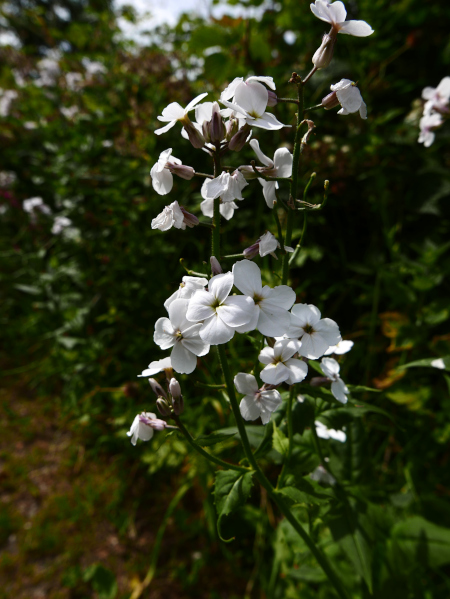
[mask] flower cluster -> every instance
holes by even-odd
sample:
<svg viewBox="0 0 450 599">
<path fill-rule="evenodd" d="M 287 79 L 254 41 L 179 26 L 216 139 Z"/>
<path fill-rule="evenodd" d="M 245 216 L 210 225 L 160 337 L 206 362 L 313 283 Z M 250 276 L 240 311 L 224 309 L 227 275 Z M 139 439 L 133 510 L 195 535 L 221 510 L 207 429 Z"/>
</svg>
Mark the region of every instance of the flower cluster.
<svg viewBox="0 0 450 599">
<path fill-rule="evenodd" d="M 422 92 L 422 97 L 425 101 L 423 112 L 420 122 L 420 133 L 418 142 L 423 143 L 425 147 L 430 147 L 435 140 L 435 134 L 434 130 L 442 125 L 444 121 L 450 114 L 450 77 L 448 76 L 443 78 L 436 88 L 426 87 Z"/>
</svg>

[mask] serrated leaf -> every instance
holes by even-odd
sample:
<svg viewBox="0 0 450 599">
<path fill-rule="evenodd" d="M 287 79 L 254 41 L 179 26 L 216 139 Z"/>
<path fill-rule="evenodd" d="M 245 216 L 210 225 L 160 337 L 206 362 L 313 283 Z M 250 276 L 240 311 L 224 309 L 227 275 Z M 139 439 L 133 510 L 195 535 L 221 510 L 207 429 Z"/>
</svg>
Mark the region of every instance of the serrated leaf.
<svg viewBox="0 0 450 599">
<path fill-rule="evenodd" d="M 286 456 L 288 452 L 289 444 L 289 440 L 280 429 L 276 425 L 273 421 L 273 437 L 272 441 L 273 445 L 273 448 L 281 454 Z"/>
<path fill-rule="evenodd" d="M 211 446 L 231 438 L 231 437 L 235 436 L 235 433 L 212 433 L 208 435 L 202 435 L 196 438 L 196 442 L 202 447 Z"/>
<path fill-rule="evenodd" d="M 225 542 L 229 542 L 234 539 L 224 539 L 221 534 L 221 521 L 223 517 L 229 514 L 245 503 L 250 493 L 253 482 L 252 481 L 253 472 L 249 472 L 244 474 L 233 471 L 218 471 L 216 475 L 214 493 L 215 501 L 218 517 L 217 528 L 220 539 Z"/>
</svg>

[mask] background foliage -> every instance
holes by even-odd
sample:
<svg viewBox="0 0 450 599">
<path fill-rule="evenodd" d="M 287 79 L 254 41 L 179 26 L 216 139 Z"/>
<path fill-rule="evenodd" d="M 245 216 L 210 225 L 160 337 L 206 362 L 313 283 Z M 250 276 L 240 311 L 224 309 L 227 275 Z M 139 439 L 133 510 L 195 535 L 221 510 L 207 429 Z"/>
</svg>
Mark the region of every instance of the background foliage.
<svg viewBox="0 0 450 599">
<path fill-rule="evenodd" d="M 181 139 L 175 127 L 162 140 L 153 135 L 157 116 L 171 100 L 185 104 L 204 90 L 214 99 L 230 79 L 250 73 L 272 75 L 282 97 L 291 93 L 287 82 L 292 72 L 306 73 L 325 28 L 309 11 L 309 2 L 285 0 L 264 10 L 261 20 L 226 17 L 211 23 L 184 14 L 175 27 L 154 30 L 144 48 L 119 40 L 116 15 L 107 1 L 36 2 L 1 3 L 0 29 L 15 32 L 22 45 L 0 47 L 0 89 L 18 91 L 7 115 L 0 117 L 1 171 L 15 174 L 1 179 L 2 333 L 3 476 L 6 483 L 0 515 L 1 571 L 8 581 L 3 593 L 29 597 L 40 587 L 48 597 L 126 597 L 146 574 L 159 523 L 177 490 L 190 484 L 170 518 L 154 580 L 143 596 L 216 597 L 332 597 L 332 592 L 285 521 L 276 527 L 279 516 L 258 488 L 246 508 L 224 520 L 227 534 L 238 538 L 229 546 L 217 539 L 210 467 L 190 454 L 181 439 L 156 434 L 151 444 L 132 449 L 125 435 L 136 411 L 155 408 L 146 382 L 135 378 L 148 362 L 162 357 L 152 338 L 154 321 L 163 314 L 162 304 L 185 274 L 177 258 L 201 272 L 209 256 L 208 233 L 153 232 L 150 223 L 167 202 L 152 191 L 148 170 L 169 145 L 183 162 L 204 172 L 203 156 Z M 335 508 L 320 491 L 312 531 L 335 560 L 353 597 L 448 597 L 450 582 L 449 438 L 450 378 L 445 372 L 426 366 L 402 370 L 409 361 L 449 356 L 449 129 L 443 129 L 429 150 L 417 144 L 421 88 L 436 85 L 450 70 L 449 8 L 445 2 L 361 0 L 347 3 L 349 18 L 364 18 L 376 31 L 365 41 L 341 35 L 330 67 L 312 79 L 307 104 L 319 103 L 331 83 L 345 76 L 357 80 L 370 114 L 367 121 L 326 112 L 313 113 L 317 130 L 304 162 L 303 182 L 317 172 L 310 202 L 320 201 L 323 179 L 332 182 L 326 210 L 310 217 L 304 245 L 292 274 L 298 302 L 313 303 L 338 322 L 344 337 L 355 341 L 354 349 L 341 361 L 344 381 L 377 388 L 380 392 L 358 396 L 389 414 L 366 413 L 358 419 L 350 411 L 328 415 L 330 425 L 346 426 L 353 443 L 328 442 L 331 463 L 346 465 L 340 475 L 359 497 L 324 530 L 319 517 Z M 186 422 L 194 435 L 233 425 L 223 393 L 192 386 L 186 388 Z M 253 185 L 239 209 L 239 225 L 227 225 L 225 254 L 243 250 L 271 225 L 258 185 Z M 60 71 L 51 85 L 39 86 L 38 62 L 55 49 L 60 53 Z M 176 181 L 177 200 L 198 215 L 199 181 Z M 297 448 L 300 472 L 317 460 L 307 432 Z M 37 214 L 34 221 L 23 209 L 24 199 L 41 196 L 53 215 Z M 54 215 L 68 216 L 73 224 L 68 234 L 51 234 Z M 202 360 L 197 380 L 216 383 L 214 361 Z M 25 566 L 28 586 L 23 591 L 9 574 Z M 283 104 L 276 109 L 281 122 L 293 123 L 293 111 Z M 89 74 L 86 59 L 104 64 L 104 72 Z M 285 128 L 276 141 L 290 145 L 291 133 Z M 233 457 L 234 441 L 220 445 L 225 455 Z M 49 446 L 56 458 L 42 469 Z M 259 135 L 264 150 L 274 136 Z M 304 427 L 308 415 L 299 414 L 299 428 Z M 115 542 L 100 542 L 104 530 Z M 125 8 L 122 16 L 134 20 L 133 11 Z M 60 109 L 76 107 L 71 116 Z"/>
</svg>

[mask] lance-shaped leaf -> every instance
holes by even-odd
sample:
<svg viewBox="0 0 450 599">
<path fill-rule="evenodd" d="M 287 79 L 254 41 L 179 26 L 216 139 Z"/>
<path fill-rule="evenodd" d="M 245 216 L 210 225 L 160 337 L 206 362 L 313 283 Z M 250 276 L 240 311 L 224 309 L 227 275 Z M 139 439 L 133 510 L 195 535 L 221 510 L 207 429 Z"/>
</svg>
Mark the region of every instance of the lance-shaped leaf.
<svg viewBox="0 0 450 599">
<path fill-rule="evenodd" d="M 244 474 L 234 471 L 218 471 L 216 475 L 214 493 L 218 519 L 217 526 L 220 539 L 225 542 L 229 542 L 234 539 L 224 539 L 221 534 L 221 524 L 222 518 L 234 511 L 240 506 L 244 504 L 249 496 L 253 482 L 252 481 L 253 472 L 249 472 Z"/>
</svg>

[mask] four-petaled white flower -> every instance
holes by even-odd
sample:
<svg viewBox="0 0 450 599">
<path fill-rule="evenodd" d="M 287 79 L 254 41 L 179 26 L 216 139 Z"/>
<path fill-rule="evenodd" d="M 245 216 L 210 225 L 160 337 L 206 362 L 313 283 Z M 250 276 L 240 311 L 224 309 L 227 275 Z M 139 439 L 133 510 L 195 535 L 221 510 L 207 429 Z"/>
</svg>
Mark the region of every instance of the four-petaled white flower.
<svg viewBox="0 0 450 599">
<path fill-rule="evenodd" d="M 317 436 L 323 439 L 331 439 L 336 440 L 341 442 L 345 442 L 347 438 L 345 432 L 327 428 L 326 425 L 321 422 L 316 420 L 314 424 L 316 429 Z"/>
<path fill-rule="evenodd" d="M 343 79 L 336 84 L 330 86 L 331 91 L 336 92 L 337 99 L 342 107 L 338 112 L 338 114 L 345 115 L 359 111 L 360 115 L 362 119 L 367 119 L 367 108 L 362 98 L 360 91 L 354 82 L 348 79 Z"/>
<path fill-rule="evenodd" d="M 249 296 L 229 296 L 234 283 L 233 274 L 229 272 L 212 277 L 209 282 L 208 290 L 198 290 L 189 301 L 189 305 L 186 318 L 192 322 L 204 321 L 200 326 L 200 336 L 207 344 L 216 345 L 225 343 L 233 337 L 237 328 L 248 323 L 252 319 L 254 308 L 254 302 Z"/>
<path fill-rule="evenodd" d="M 248 184 L 243 175 L 237 169 L 231 174 L 223 171 L 220 176 L 213 179 L 206 179 L 203 184 L 201 190 L 202 197 L 206 200 L 212 200 L 219 197 L 221 198 L 223 202 L 231 202 L 235 200 L 243 200 L 242 189 Z"/>
<path fill-rule="evenodd" d="M 174 370 L 181 374 L 189 374 L 195 370 L 197 363 L 197 356 L 201 356 L 206 355 L 209 351 L 209 345 L 199 336 L 199 332 L 202 327 L 202 324 L 194 324 L 186 318 L 186 314 L 190 300 L 182 299 L 176 299 L 170 305 L 168 310 L 169 318 L 164 317 L 159 319 L 155 325 L 154 341 L 164 350 L 173 347 L 171 355 L 171 363 Z"/>
<path fill-rule="evenodd" d="M 441 81 L 436 88 L 428 87 L 424 88 L 422 92 L 422 97 L 426 102 L 424 108 L 424 115 L 429 115 L 434 112 L 449 113 L 450 90 L 450 77 L 446 76 Z"/>
<path fill-rule="evenodd" d="M 280 337 L 287 332 L 290 326 L 291 317 L 288 311 L 295 301 L 295 293 L 288 285 L 281 285 L 272 289 L 267 286 L 262 286 L 261 272 L 258 265 L 245 259 L 234 264 L 233 269 L 235 286 L 246 296 L 252 298 L 253 307 L 251 320 L 236 329 L 241 333 L 250 331 L 256 328 L 264 335 L 272 337 Z"/>
<path fill-rule="evenodd" d="M 158 229 L 162 231 L 166 231 L 173 227 L 184 230 L 186 229 L 186 225 L 184 221 L 184 215 L 177 201 L 175 201 L 163 209 L 165 210 L 152 220 L 151 225 L 152 229 Z"/>
<path fill-rule="evenodd" d="M 168 124 L 159 129 L 155 130 L 155 134 L 159 135 L 168 131 L 179 121 L 184 124 L 184 121 L 189 121 L 188 112 L 192 110 L 202 99 L 208 95 L 207 93 L 202 93 L 191 101 L 185 108 L 181 107 L 179 103 L 173 102 L 163 109 L 162 116 L 158 116 L 157 119 L 162 122 L 168 122 Z"/>
<path fill-rule="evenodd" d="M 172 302 L 176 299 L 190 299 L 193 295 L 198 289 L 203 289 L 208 283 L 207 278 L 188 276 L 187 275 L 182 277 L 182 282 L 179 287 L 164 303 L 164 307 L 168 310 Z"/>
<path fill-rule="evenodd" d="M 349 340 L 341 340 L 335 345 L 328 348 L 324 353 L 325 356 L 333 354 L 340 355 L 342 355 L 346 353 L 351 350 L 354 344 L 354 342 Z"/>
<path fill-rule="evenodd" d="M 332 358 L 323 358 L 321 361 L 321 368 L 323 372 L 326 376 L 332 380 L 331 389 L 332 394 L 338 401 L 344 404 L 347 403 L 347 399 L 346 395 L 349 394 L 349 390 L 342 379 L 339 376 L 340 367 L 337 361 Z"/>
<path fill-rule="evenodd" d="M 266 167 L 257 169 L 264 175 L 268 177 L 274 177 L 289 178 L 292 174 L 293 157 L 287 148 L 278 148 L 275 152 L 273 160 L 268 157 L 260 150 L 259 143 L 256 139 L 250 140 L 250 145 L 256 154 L 261 163 Z M 269 208 L 273 208 L 276 197 L 276 191 L 279 187 L 278 181 L 267 181 L 258 177 L 258 180 L 263 188 L 263 193 L 266 203 Z"/>
<path fill-rule="evenodd" d="M 240 410 L 242 417 L 246 420 L 251 421 L 256 420 L 259 416 L 264 425 L 270 421 L 271 415 L 279 406 L 283 402 L 279 391 L 273 390 L 259 389 L 256 379 L 253 375 L 244 373 L 238 373 L 234 378 L 234 384 L 239 393 L 246 395 L 240 402 Z"/>
<path fill-rule="evenodd" d="M 347 14 L 344 4 L 340 1 L 330 3 L 325 0 L 315 0 L 315 3 L 310 5 L 311 10 L 316 17 L 325 22 L 331 24 L 333 30 L 339 33 L 351 35 L 359 37 L 365 37 L 372 34 L 373 30 L 369 24 L 364 21 L 358 20 L 345 21 Z"/>
<path fill-rule="evenodd" d="M 143 371 L 138 377 L 152 377 L 156 374 L 164 370 L 168 379 L 172 378 L 172 365 L 170 357 L 167 357 L 160 360 L 154 361 L 149 364 L 148 368 Z"/>
<path fill-rule="evenodd" d="M 250 77 L 245 81 L 241 78 L 236 78 L 224 91 L 221 95 L 220 102 L 232 110 L 240 120 L 244 120 L 248 125 L 270 130 L 277 130 L 287 126 L 278 121 L 274 115 L 269 113 L 265 112 L 268 104 L 269 97 L 267 88 L 260 81 L 266 83 L 272 89 L 276 89 L 271 77 Z M 233 102 L 227 101 L 233 97 Z"/>
<path fill-rule="evenodd" d="M 255 244 L 246 250 L 244 250 L 244 254 L 247 259 L 254 257 L 258 252 L 261 257 L 264 257 L 269 254 L 276 259 L 278 259 L 275 253 L 276 250 L 281 248 L 280 242 L 276 238 L 273 234 L 267 231 Z M 284 250 L 287 252 L 294 252 L 293 248 L 288 246 L 284 246 Z M 254 248 L 253 252 L 247 250 L 252 249 Z"/>
<path fill-rule="evenodd" d="M 292 339 L 301 339 L 301 346 L 299 352 L 302 356 L 311 359 L 316 359 L 322 356 L 327 349 L 341 341 L 341 337 L 338 326 L 336 322 L 328 318 L 321 319 L 321 313 L 315 305 L 297 304 L 292 307 L 291 314 L 291 325 L 286 336 Z"/>
<path fill-rule="evenodd" d="M 260 376 L 265 383 L 276 385 L 286 381 L 289 385 L 302 381 L 306 377 L 308 370 L 307 364 L 301 360 L 291 357 L 298 352 L 301 345 L 299 341 L 287 339 L 278 341 L 274 344 L 273 348 L 268 346 L 261 351 L 258 358 L 261 363 L 266 364 L 265 368 L 261 371 Z"/>
<path fill-rule="evenodd" d="M 153 436 L 155 430 L 163 430 L 167 427 L 167 423 L 164 420 L 158 419 L 154 413 L 144 412 L 137 415 L 134 420 L 127 435 L 131 437 L 131 443 L 135 446 L 138 439 L 145 441 L 149 441 Z"/>
<path fill-rule="evenodd" d="M 238 208 L 237 204 L 233 201 L 223 202 L 221 198 L 219 208 L 220 213 L 226 220 L 230 220 L 234 216 L 234 211 Z M 201 202 L 200 207 L 203 215 L 212 219 L 214 215 L 214 199 L 206 199 Z"/>
<path fill-rule="evenodd" d="M 159 195 L 166 195 L 172 190 L 173 184 L 173 172 L 185 179 L 189 180 L 194 176 L 195 172 L 193 168 L 188 166 L 183 166 L 181 160 L 172 156 L 172 148 L 169 148 L 161 153 L 157 162 L 152 168 L 150 172 L 152 180 L 152 186 Z"/>
</svg>

